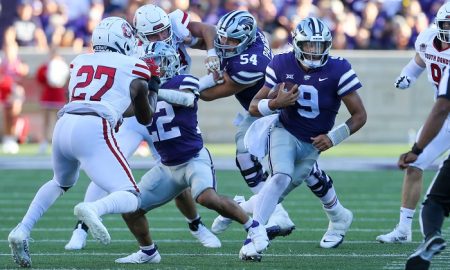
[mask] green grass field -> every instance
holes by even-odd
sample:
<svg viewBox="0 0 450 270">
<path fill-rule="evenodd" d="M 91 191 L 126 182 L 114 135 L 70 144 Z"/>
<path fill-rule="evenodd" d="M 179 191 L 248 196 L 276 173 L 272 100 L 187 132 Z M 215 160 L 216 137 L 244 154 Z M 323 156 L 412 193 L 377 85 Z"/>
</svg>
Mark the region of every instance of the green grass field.
<svg viewBox="0 0 450 270">
<path fill-rule="evenodd" d="M 30 247 L 34 269 L 242 269 L 359 269 L 402 269 L 407 256 L 415 249 L 421 239 L 418 221 L 414 220 L 414 243 L 400 245 L 380 244 L 375 241 L 375 237 L 379 234 L 387 232 L 394 227 L 398 219 L 398 215 L 402 175 L 401 171 L 380 171 L 376 172 L 329 172 L 333 177 L 342 203 L 354 212 L 354 222 L 343 244 L 337 249 L 327 250 L 321 249 L 318 244 L 327 227 L 327 219 L 318 201 L 306 187 L 302 186 L 289 195 L 283 204 L 298 227 L 290 236 L 273 240 L 261 263 L 243 262 L 238 259 L 238 252 L 246 235 L 240 225 L 234 224 L 220 238 L 222 242 L 222 249 L 204 249 L 190 234 L 183 218 L 172 203 L 148 213 L 153 239 L 158 244 L 162 259 L 160 265 L 116 265 L 113 260 L 137 250 L 137 244 L 118 215 L 106 216 L 104 221 L 112 236 L 112 243 L 108 246 L 103 246 L 90 239 L 87 246 L 83 251 L 64 251 L 64 245 L 71 235 L 71 231 L 74 225 L 73 206 L 82 199 L 88 181 L 84 173 L 75 187 L 61 198 L 38 223 L 31 235 L 34 240 Z M 16 267 L 11 258 L 7 240 L 8 233 L 20 220 L 39 186 L 53 175 L 50 170 L 2 170 L 1 174 L 0 187 L 0 269 L 12 269 Z M 250 195 L 238 172 L 218 171 L 218 192 L 232 197 L 236 194 Z M 433 260 L 433 269 L 450 269 L 449 253 L 444 253 Z M 199 206 L 204 223 L 210 225 L 217 214 Z M 426 186 L 432 176 L 432 172 L 426 172 Z M 143 171 L 135 171 L 136 177 L 142 176 Z"/>
</svg>

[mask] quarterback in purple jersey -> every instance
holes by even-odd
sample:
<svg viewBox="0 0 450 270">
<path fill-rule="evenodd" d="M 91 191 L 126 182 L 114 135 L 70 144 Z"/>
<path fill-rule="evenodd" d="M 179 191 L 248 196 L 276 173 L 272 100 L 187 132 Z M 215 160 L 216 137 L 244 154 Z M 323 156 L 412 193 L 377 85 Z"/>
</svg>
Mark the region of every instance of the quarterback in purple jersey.
<svg viewBox="0 0 450 270">
<path fill-rule="evenodd" d="M 320 153 L 340 143 L 363 126 L 367 118 L 365 108 L 356 90 L 362 86 L 350 64 L 343 58 L 329 56 L 332 38 L 329 29 L 323 22 L 316 18 L 306 18 L 298 24 L 293 34 L 293 51 L 275 56 L 266 68 L 266 83 L 252 100 L 249 111 L 253 116 L 267 116 L 279 111 L 279 118 L 270 131 L 269 140 L 269 164 L 271 168 L 272 174 L 256 197 L 255 208 L 253 213 L 254 218 L 263 224 L 267 221 L 276 204 L 303 181 L 310 173 L 318 158 Z M 334 210 L 335 216 L 340 218 L 342 222 L 330 222 L 328 230 L 324 237 L 330 237 L 334 236 L 342 241 L 352 219 L 352 213 L 341 206 Z M 351 116 L 346 122 L 333 128 L 341 101 L 345 104 Z M 244 244 L 241 250 L 242 255 L 252 258 L 253 248 L 249 245 Z M 267 99 L 269 91 L 273 88 L 278 91 L 277 96 L 272 99 Z M 284 85 L 289 85 L 288 89 L 284 89 Z"/>
<path fill-rule="evenodd" d="M 161 157 L 161 163 L 155 166 L 143 176 L 138 185 L 141 191 L 141 205 L 136 212 L 122 215 L 131 231 L 139 242 L 140 250 L 126 257 L 117 259 L 116 263 L 159 263 L 161 257 L 151 239 L 145 213 L 172 200 L 187 188 L 191 188 L 192 196 L 195 201 L 205 207 L 216 211 L 220 214 L 241 223 L 251 236 L 250 240 L 254 245 L 264 249 L 268 244 L 267 236 L 263 225 L 253 221 L 236 202 L 216 193 L 216 181 L 213 163 L 208 150 L 204 147 L 197 119 L 198 79 L 190 75 L 167 74 L 165 66 L 173 64 L 180 67 L 178 55 L 174 48 L 163 42 L 150 43 L 151 51 L 146 57 L 154 57 L 156 62 L 160 65 L 162 82 L 159 94 L 159 99 L 151 125 L 148 128 L 151 134 L 156 149 Z"/>
</svg>

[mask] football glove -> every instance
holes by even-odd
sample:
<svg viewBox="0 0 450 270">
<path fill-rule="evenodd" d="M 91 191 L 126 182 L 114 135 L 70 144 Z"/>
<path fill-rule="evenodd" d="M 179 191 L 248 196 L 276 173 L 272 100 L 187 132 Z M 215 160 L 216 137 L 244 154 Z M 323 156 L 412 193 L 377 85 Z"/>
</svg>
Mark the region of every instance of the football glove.
<svg viewBox="0 0 450 270">
<path fill-rule="evenodd" d="M 151 57 L 144 56 L 140 58 L 145 62 L 149 69 L 151 73 L 151 76 L 154 76 L 159 77 L 160 75 L 160 68 L 152 57 Z"/>
<path fill-rule="evenodd" d="M 404 76 L 399 76 L 394 84 L 396 88 L 401 89 L 405 89 L 410 87 L 410 85 L 412 82 L 411 78 L 408 76 L 402 75 Z"/>
<path fill-rule="evenodd" d="M 218 71 L 220 68 L 220 61 L 218 56 L 208 56 L 205 61 L 205 65 L 208 72 L 209 73 L 213 73 L 214 71 Z"/>
</svg>

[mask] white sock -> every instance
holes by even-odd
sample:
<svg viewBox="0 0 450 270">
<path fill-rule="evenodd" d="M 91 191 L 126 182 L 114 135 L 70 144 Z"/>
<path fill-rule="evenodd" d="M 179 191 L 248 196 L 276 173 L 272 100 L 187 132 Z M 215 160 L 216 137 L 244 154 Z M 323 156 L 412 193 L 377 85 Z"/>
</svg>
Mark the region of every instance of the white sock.
<svg viewBox="0 0 450 270">
<path fill-rule="evenodd" d="M 84 199 L 84 202 L 93 202 L 102 198 L 108 195 L 108 193 L 93 182 L 91 181 L 86 191 Z"/>
<path fill-rule="evenodd" d="M 200 218 L 200 216 L 197 212 L 197 216 L 193 219 L 188 219 L 186 216 L 185 218 L 188 223 L 191 223 L 196 220 Z"/>
<path fill-rule="evenodd" d="M 335 208 L 336 204 L 340 204 L 339 200 L 338 200 L 334 186 L 331 186 L 331 188 L 329 188 L 327 192 L 324 196 L 320 197 L 318 195 L 314 194 L 322 203 L 324 208 L 326 209 L 330 209 Z M 319 181 L 314 175 L 310 175 L 305 181 L 307 184 L 309 188 L 310 188 L 318 183 Z"/>
<path fill-rule="evenodd" d="M 244 229 L 247 230 L 252 226 L 254 220 L 250 217 L 249 218 L 247 222 L 243 224 Z"/>
<path fill-rule="evenodd" d="M 29 234 L 36 223 L 41 217 L 54 203 L 65 191 L 60 187 L 56 181 L 50 180 L 42 186 L 40 188 L 37 192 L 26 213 L 21 222 L 23 230 L 24 228 Z"/>
<path fill-rule="evenodd" d="M 400 214 L 399 229 L 401 229 L 403 231 L 411 231 L 413 218 L 414 217 L 415 209 L 410 209 L 402 207 L 400 209 Z"/>
<path fill-rule="evenodd" d="M 264 186 L 261 190 L 256 196 L 257 197 L 256 201 L 254 205 L 254 211 L 253 218 L 258 221 L 261 225 L 265 225 L 273 212 L 281 196 L 288 186 L 290 182 L 290 177 L 286 175 L 282 174 L 276 174 L 267 180 Z"/>
<path fill-rule="evenodd" d="M 256 201 L 256 195 L 251 196 L 248 200 L 243 202 L 239 204 L 241 207 L 247 214 L 252 215 L 254 211 L 254 205 Z"/>
<path fill-rule="evenodd" d="M 117 191 L 112 193 L 101 199 L 91 203 L 94 208 L 99 216 L 102 216 L 106 214 L 116 214 L 127 213 L 136 211 L 138 207 L 139 201 L 136 195 L 130 192 L 126 191 Z"/>
<path fill-rule="evenodd" d="M 143 250 L 151 250 L 155 248 L 155 246 L 156 245 L 152 244 L 148 246 L 140 246 L 140 249 Z"/>
</svg>

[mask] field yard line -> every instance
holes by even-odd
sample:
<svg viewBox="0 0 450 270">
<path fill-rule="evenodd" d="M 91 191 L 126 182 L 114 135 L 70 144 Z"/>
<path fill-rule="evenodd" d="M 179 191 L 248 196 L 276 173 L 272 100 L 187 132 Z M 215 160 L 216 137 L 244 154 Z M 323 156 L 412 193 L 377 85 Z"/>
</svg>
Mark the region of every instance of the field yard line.
<svg viewBox="0 0 450 270">
<path fill-rule="evenodd" d="M 186 244 L 199 243 L 198 240 L 188 240 L 166 239 L 154 239 L 155 242 L 160 243 L 175 243 Z M 320 240 L 287 240 L 283 238 L 277 238 L 282 240 L 283 243 L 305 243 L 303 244 L 318 243 Z M 38 239 L 33 241 L 35 242 L 56 243 L 66 243 L 69 239 Z M 345 244 L 372 244 L 377 243 L 375 240 L 371 241 L 353 240 L 345 240 Z M 129 239 L 127 240 L 123 239 L 117 240 L 113 238 L 112 242 L 117 243 L 133 243 L 137 240 Z M 228 240 L 219 240 L 223 243 L 242 243 L 242 239 L 236 240 L 226 239 Z M 97 243 L 97 240 L 87 240 L 88 243 Z M 0 243 L 8 243 L 8 240 L 0 240 Z M 414 241 L 410 243 L 414 243 L 419 244 L 419 241 L 414 242 Z"/>
<path fill-rule="evenodd" d="M 71 232 L 74 228 L 65 228 L 49 227 L 47 228 L 37 228 L 33 229 L 33 232 Z M 175 227 L 155 228 L 150 227 L 150 231 L 167 232 L 181 232 L 189 230 L 184 227 L 180 228 Z M 383 232 L 393 228 L 353 228 L 353 227 L 349 230 L 352 232 Z M 298 228 L 294 231 L 307 232 L 323 232 L 327 229 L 325 228 Z M 108 228 L 108 231 L 117 232 L 129 232 L 128 228 L 124 227 L 121 228 L 117 227 Z M 241 232 L 244 230 L 240 228 L 231 228 L 226 231 Z M 0 228 L 0 232 L 9 232 L 13 228 Z M 417 230 L 413 230 L 413 232 L 419 232 L 418 228 Z"/>
<path fill-rule="evenodd" d="M 316 254 L 312 253 L 306 254 L 305 253 L 299 254 L 276 254 L 264 253 L 264 257 L 347 257 L 354 258 L 369 257 L 367 258 L 376 257 L 403 257 L 407 255 L 406 253 L 400 253 L 368 254 L 359 254 L 355 253 L 349 254 Z M 82 252 L 84 253 L 78 253 L 68 252 L 66 253 L 32 253 L 32 256 L 89 256 L 121 256 L 128 255 L 128 253 L 98 253 L 94 252 L 90 253 Z M 234 253 L 206 253 L 208 254 L 200 253 L 159 253 L 163 256 L 186 256 L 190 257 L 195 256 L 233 256 L 238 256 Z M 11 256 L 11 253 L 0 253 L 0 256 Z"/>
</svg>

